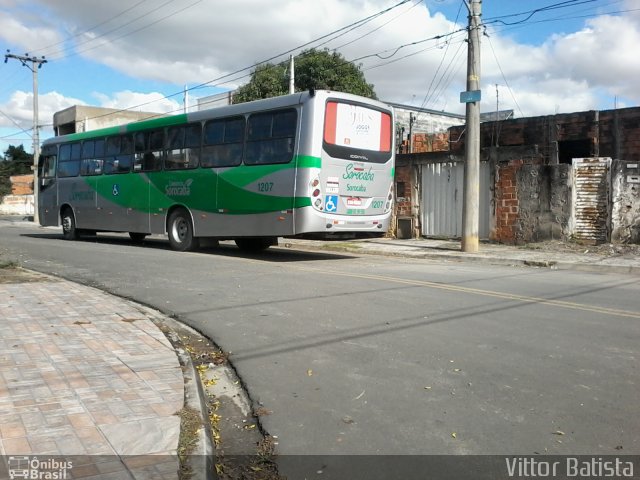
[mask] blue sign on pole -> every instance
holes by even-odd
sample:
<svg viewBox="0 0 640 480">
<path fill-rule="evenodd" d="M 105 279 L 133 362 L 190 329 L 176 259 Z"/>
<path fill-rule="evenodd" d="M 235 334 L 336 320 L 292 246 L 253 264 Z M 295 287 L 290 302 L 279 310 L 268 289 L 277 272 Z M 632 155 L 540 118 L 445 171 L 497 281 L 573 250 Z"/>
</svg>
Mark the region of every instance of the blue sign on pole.
<svg viewBox="0 0 640 480">
<path fill-rule="evenodd" d="M 472 90 L 474 91 L 469 91 L 461 92 L 460 95 L 460 103 L 468 103 L 479 102 L 481 99 L 481 90 Z"/>
</svg>

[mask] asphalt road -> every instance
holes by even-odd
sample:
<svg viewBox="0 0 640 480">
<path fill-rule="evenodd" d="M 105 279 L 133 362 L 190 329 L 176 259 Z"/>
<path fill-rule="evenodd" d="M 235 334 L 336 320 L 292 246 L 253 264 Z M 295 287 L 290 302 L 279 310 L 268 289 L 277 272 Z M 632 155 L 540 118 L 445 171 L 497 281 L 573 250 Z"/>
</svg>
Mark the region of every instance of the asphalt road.
<svg viewBox="0 0 640 480">
<path fill-rule="evenodd" d="M 231 245 L 194 253 L 171 252 L 166 241 L 153 239 L 138 247 L 125 236 L 102 236 L 95 240 L 67 242 L 57 230 L 0 222 L 0 259 L 13 259 L 30 268 L 94 286 L 159 309 L 202 331 L 227 352 L 256 404 L 273 413 L 260 418 L 265 429 L 277 437 L 281 454 L 494 454 L 501 455 L 568 454 L 640 454 L 640 372 L 640 282 L 633 276 L 494 266 L 410 259 L 303 252 L 277 247 L 259 255 L 244 255 Z"/>
</svg>

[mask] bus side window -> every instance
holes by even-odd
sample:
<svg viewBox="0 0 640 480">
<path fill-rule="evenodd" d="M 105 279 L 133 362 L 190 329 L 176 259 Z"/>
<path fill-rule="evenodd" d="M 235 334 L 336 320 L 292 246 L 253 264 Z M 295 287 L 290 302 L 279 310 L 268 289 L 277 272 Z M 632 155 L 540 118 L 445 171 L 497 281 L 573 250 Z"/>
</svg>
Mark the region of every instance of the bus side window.
<svg viewBox="0 0 640 480">
<path fill-rule="evenodd" d="M 144 132 L 139 132 L 134 134 L 134 154 L 133 171 L 136 172 L 143 170 L 143 162 L 148 142 L 148 133 Z"/>
<path fill-rule="evenodd" d="M 133 168 L 134 172 L 145 171 L 156 171 L 161 169 L 162 164 L 161 157 L 162 159 L 163 139 L 164 135 L 162 130 L 158 131 L 146 132 L 139 132 L 134 135 L 134 163 Z"/>
<path fill-rule="evenodd" d="M 245 158 L 246 165 L 289 163 L 293 157 L 297 118 L 296 110 L 291 109 L 279 111 L 254 114 L 249 117 L 248 126 L 248 134 Z"/>
<path fill-rule="evenodd" d="M 107 174 L 122 173 L 126 173 L 130 171 L 133 158 L 133 142 L 130 135 L 121 135 L 107 138 L 106 147 L 106 156 L 104 164 L 104 172 Z"/>
<path fill-rule="evenodd" d="M 61 145 L 60 150 L 59 162 L 57 167 L 58 177 L 71 177 L 79 175 L 81 155 L 81 144 L 79 143 L 67 144 Z"/>
<path fill-rule="evenodd" d="M 102 164 L 103 160 L 96 155 L 96 145 L 100 150 L 100 144 L 101 140 L 91 140 L 83 142 L 82 148 L 82 160 L 80 174 L 83 175 L 98 175 L 102 173 Z"/>
<path fill-rule="evenodd" d="M 200 153 L 201 133 L 201 125 L 198 123 L 180 127 L 172 127 L 168 128 L 167 148 L 165 159 L 165 169 L 169 170 L 195 168 L 198 165 Z"/>
<path fill-rule="evenodd" d="M 214 167 L 235 166 L 240 165 L 242 161 L 245 127 L 245 121 L 244 117 L 235 117 L 226 119 L 210 121 L 205 124 L 204 137 L 201 164 L 204 167 Z"/>
<path fill-rule="evenodd" d="M 146 155 L 143 168 L 144 170 L 153 171 L 160 170 L 162 167 L 162 161 L 164 145 L 164 130 L 159 130 L 157 131 L 150 132 L 149 137 L 149 149 Z"/>
</svg>

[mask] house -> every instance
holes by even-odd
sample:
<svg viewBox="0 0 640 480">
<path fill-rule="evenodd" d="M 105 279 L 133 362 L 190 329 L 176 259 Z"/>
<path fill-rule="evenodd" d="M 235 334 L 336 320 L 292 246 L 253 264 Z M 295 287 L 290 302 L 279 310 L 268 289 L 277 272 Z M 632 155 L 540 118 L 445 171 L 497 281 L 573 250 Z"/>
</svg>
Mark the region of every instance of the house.
<svg viewBox="0 0 640 480">
<path fill-rule="evenodd" d="M 516 119 L 492 120 L 481 123 L 480 237 L 506 243 L 519 244 L 552 239 L 573 239 L 587 243 L 619 242 L 640 243 L 640 107 L 582 112 Z M 448 148 L 398 155 L 396 173 L 396 234 L 401 237 L 429 236 L 461 237 L 461 221 L 465 126 L 450 126 L 446 133 Z"/>
</svg>

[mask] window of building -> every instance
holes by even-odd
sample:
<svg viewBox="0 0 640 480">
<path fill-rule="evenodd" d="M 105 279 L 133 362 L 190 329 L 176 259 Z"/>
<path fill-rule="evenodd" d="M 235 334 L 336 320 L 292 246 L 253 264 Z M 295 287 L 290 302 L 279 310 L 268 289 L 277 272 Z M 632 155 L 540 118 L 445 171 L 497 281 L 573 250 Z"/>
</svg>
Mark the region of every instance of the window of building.
<svg viewBox="0 0 640 480">
<path fill-rule="evenodd" d="M 571 164 L 573 158 L 587 158 L 592 156 L 592 141 L 589 139 L 584 139 L 582 140 L 567 140 L 558 142 L 558 163 L 564 163 Z"/>
</svg>

